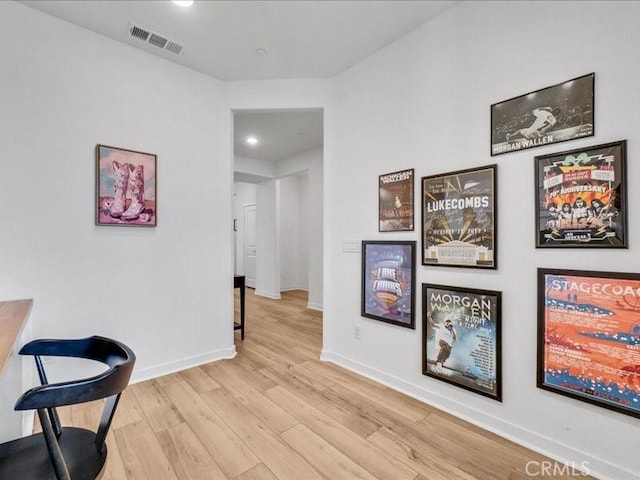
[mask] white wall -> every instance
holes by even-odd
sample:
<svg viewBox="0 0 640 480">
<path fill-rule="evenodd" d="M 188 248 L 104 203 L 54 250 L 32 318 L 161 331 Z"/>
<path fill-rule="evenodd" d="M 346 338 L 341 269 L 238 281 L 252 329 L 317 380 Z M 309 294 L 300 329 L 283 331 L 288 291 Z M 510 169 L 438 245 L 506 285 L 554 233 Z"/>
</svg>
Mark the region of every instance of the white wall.
<svg viewBox="0 0 640 480">
<path fill-rule="evenodd" d="M 309 208 L 309 174 L 296 175 L 299 207 L 298 210 L 298 229 L 299 243 L 297 253 L 297 269 L 296 271 L 297 279 L 296 278 L 297 288 L 308 291 L 309 287 L 309 275 L 311 259 L 309 256 Z"/>
<path fill-rule="evenodd" d="M 264 178 L 265 179 L 274 177 L 274 172 L 275 168 L 274 163 L 255 159 L 238 155 L 234 155 L 234 172 L 241 173 Z"/>
<path fill-rule="evenodd" d="M 590 469 L 602 477 L 618 480 L 639 478 L 638 420 L 536 388 L 536 267 L 549 267 L 619 271 L 639 271 L 640 225 L 630 217 L 630 250 L 535 250 L 533 239 L 533 155 L 629 138 L 629 212 L 640 211 L 640 190 L 632 186 L 640 174 L 638 136 L 640 121 L 635 106 L 640 104 L 638 48 L 640 44 L 640 3 L 602 2 L 465 2 L 381 51 L 334 79 L 333 150 L 325 162 L 325 328 L 323 357 L 362 372 L 442 408 L 558 458 L 589 463 Z M 493 163 L 498 162 L 498 193 L 499 269 L 495 271 L 417 267 L 418 281 L 499 290 L 503 291 L 503 372 L 504 400 L 502 404 L 421 375 L 421 298 L 416 299 L 417 330 L 409 330 L 360 317 L 360 256 L 341 252 L 342 239 L 414 239 L 419 241 L 419 231 L 401 234 L 379 234 L 377 230 L 377 175 L 414 166 L 418 177 Z M 489 104 L 595 71 L 596 75 L 596 137 L 489 158 Z M 361 340 L 353 339 L 354 323 L 361 323 Z"/>
<path fill-rule="evenodd" d="M 248 205 L 256 205 L 256 185 L 240 182 L 236 182 L 234 186 L 233 211 L 233 217 L 236 221 L 235 244 L 235 274 L 245 275 L 244 264 L 244 240 L 245 230 L 244 207 Z"/>
<path fill-rule="evenodd" d="M 307 183 L 307 195 L 308 203 L 305 208 L 307 225 L 301 227 L 306 233 L 308 239 L 307 246 L 308 278 L 308 290 L 309 294 L 308 307 L 318 310 L 323 310 L 323 262 L 324 258 L 323 237 L 323 201 L 324 195 L 323 184 L 324 172 L 323 158 L 325 154 L 323 148 L 317 148 L 276 163 L 274 173 L 277 178 L 306 172 L 308 176 Z M 331 143 L 331 133 L 325 135 L 325 145 L 328 138 Z"/>
<path fill-rule="evenodd" d="M 231 158 L 229 109 L 221 82 L 13 2 L 0 2 L 0 32 L 6 47 L 0 50 L 0 173 L 0 299 L 35 298 L 32 316 L 34 337 L 78 337 L 97 334 L 118 338 L 131 346 L 138 356 L 134 378 L 140 379 L 233 354 L 232 307 Z M 158 154 L 158 228 L 99 227 L 94 225 L 94 147 L 99 143 Z"/>
<path fill-rule="evenodd" d="M 301 267 L 299 260 L 300 240 L 300 208 L 300 200 L 297 177 L 293 176 L 289 176 L 278 180 L 280 187 L 279 191 L 280 195 L 280 220 L 279 224 L 280 292 L 300 288 L 299 281 L 301 273 L 298 268 Z"/>
<path fill-rule="evenodd" d="M 280 299 L 279 248 L 279 180 L 269 180 L 256 185 L 256 279 L 255 294 L 275 299 Z"/>
<path fill-rule="evenodd" d="M 290 175 L 278 180 L 280 187 L 280 222 L 279 226 L 280 290 L 308 290 L 309 265 L 308 250 L 308 175 Z"/>
</svg>

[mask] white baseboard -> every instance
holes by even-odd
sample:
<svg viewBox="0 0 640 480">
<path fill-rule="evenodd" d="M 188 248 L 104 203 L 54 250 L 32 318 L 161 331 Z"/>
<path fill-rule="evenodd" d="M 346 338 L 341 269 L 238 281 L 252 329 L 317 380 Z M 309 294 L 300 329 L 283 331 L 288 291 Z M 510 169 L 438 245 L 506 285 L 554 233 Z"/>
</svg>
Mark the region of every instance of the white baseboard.
<svg viewBox="0 0 640 480">
<path fill-rule="evenodd" d="M 324 305 L 310 302 L 307 304 L 307 308 L 310 309 L 320 311 L 322 312 L 323 310 L 323 306 Z"/>
<path fill-rule="evenodd" d="M 550 438 L 534 433 L 519 426 L 492 416 L 451 399 L 427 390 L 424 388 L 339 354 L 322 350 L 320 359 L 341 366 L 403 393 L 409 396 L 446 412 L 493 433 L 560 462 L 569 463 L 578 459 L 588 461 L 590 475 L 601 480 L 639 480 L 640 476 L 603 460 L 592 456 Z M 606 475 L 598 472 L 607 472 Z"/>
<path fill-rule="evenodd" d="M 256 295 L 272 299 L 277 300 L 281 299 L 281 297 L 279 293 L 276 294 L 264 292 L 262 291 L 256 290 L 255 292 L 255 296 Z"/>
<path fill-rule="evenodd" d="M 308 289 L 304 287 L 288 287 L 286 288 L 282 288 L 281 287 L 280 292 L 295 291 L 303 291 L 308 292 Z"/>
<path fill-rule="evenodd" d="M 225 359 L 230 359 L 236 356 L 235 345 L 229 348 L 218 350 L 172 362 L 163 364 L 140 370 L 134 370 L 129 384 L 133 384 L 173 373 L 215 361 Z"/>
</svg>

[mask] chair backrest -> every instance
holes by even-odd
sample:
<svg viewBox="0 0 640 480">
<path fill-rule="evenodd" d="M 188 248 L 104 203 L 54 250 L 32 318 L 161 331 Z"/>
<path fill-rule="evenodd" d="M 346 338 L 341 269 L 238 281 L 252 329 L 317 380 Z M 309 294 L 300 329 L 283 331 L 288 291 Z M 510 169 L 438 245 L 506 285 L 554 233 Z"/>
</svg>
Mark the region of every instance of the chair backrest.
<svg viewBox="0 0 640 480">
<path fill-rule="evenodd" d="M 93 336 L 88 338 L 76 340 L 59 340 L 53 339 L 35 340 L 25 345 L 19 353 L 23 355 L 69 357 L 82 358 L 101 362 L 109 366 L 107 370 L 96 376 L 77 380 L 43 385 L 32 388 L 23 394 L 15 404 L 15 410 L 25 410 L 49 408 L 87 402 L 112 396 L 123 391 L 128 384 L 136 358 L 132 350 L 125 345 L 117 341 L 103 337 Z M 41 366 L 36 358 L 40 372 Z"/>
<path fill-rule="evenodd" d="M 27 344 L 20 350 L 19 354 L 34 356 L 41 384 L 26 392 L 16 401 L 15 410 L 37 410 L 51 465 L 58 480 L 71 480 L 73 472 L 73 478 L 93 479 L 98 477 L 105 463 L 107 454 L 105 440 L 123 390 L 127 387 L 136 359 L 135 354 L 125 345 L 117 341 L 103 337 L 95 336 L 77 340 L 62 340 L 54 339 L 36 340 Z M 73 357 L 97 361 L 107 365 L 108 369 L 96 376 L 70 381 L 55 383 L 48 382 L 41 356 Z M 62 427 L 56 407 L 93 401 L 105 398 L 103 412 L 96 432 L 74 427 Z M 88 439 L 93 439 L 95 450 L 89 452 L 86 448 Z M 48 473 L 40 472 L 35 476 L 27 478 L 50 478 Z M 38 449 L 30 447 L 24 450 L 38 456 Z M 66 443 L 64 456 L 59 439 Z M 35 466 L 45 465 L 45 471 L 48 467 L 39 460 L 34 462 Z"/>
</svg>

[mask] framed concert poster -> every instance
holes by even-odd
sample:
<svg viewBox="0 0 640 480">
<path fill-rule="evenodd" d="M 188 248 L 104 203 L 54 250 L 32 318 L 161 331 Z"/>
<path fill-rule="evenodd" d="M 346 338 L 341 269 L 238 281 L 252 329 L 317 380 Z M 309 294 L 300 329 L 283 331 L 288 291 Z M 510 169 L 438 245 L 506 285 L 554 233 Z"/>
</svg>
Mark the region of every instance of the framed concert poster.
<svg viewBox="0 0 640 480">
<path fill-rule="evenodd" d="M 379 176 L 379 232 L 404 231 L 414 231 L 414 169 L 407 170 L 390 173 Z"/>
<path fill-rule="evenodd" d="M 501 359 L 501 292 L 430 284 L 422 284 L 423 294 L 423 349 L 422 354 L 423 374 L 502 402 Z"/>
<path fill-rule="evenodd" d="M 622 141 L 547 155 L 535 157 L 536 199 L 536 248 L 574 247 L 627 248 L 626 155 L 626 141 Z"/>
<path fill-rule="evenodd" d="M 362 241 L 362 280 L 361 313 L 363 317 L 371 318 L 403 327 L 415 329 L 415 256 L 416 241 Z"/>
<path fill-rule="evenodd" d="M 622 413 L 640 418 L 640 274 L 548 269 L 540 268 L 538 272 L 538 351 L 537 384 L 539 388 Z"/>
<path fill-rule="evenodd" d="M 496 199 L 497 164 L 483 167 L 464 170 L 422 178 L 422 265 L 466 267 L 492 269 L 497 269 Z"/>
<path fill-rule="evenodd" d="M 156 178 L 157 156 L 153 154 L 102 145 L 96 145 L 96 225 L 151 227 L 157 226 Z"/>
<path fill-rule="evenodd" d="M 591 73 L 571 80 L 491 105 L 491 156 L 595 135 L 594 134 L 594 86 L 595 74 Z"/>
</svg>

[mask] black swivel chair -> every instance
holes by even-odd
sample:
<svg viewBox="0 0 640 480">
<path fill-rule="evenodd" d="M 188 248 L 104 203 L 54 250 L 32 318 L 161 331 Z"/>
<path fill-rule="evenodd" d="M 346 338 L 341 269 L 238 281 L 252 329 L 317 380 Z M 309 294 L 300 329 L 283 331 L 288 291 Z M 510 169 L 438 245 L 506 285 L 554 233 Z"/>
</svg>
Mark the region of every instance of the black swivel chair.
<svg viewBox="0 0 640 480">
<path fill-rule="evenodd" d="M 19 354 L 34 356 L 41 384 L 24 393 L 16 403 L 15 410 L 37 410 L 43 432 L 0 444 L 0 480 L 95 480 L 100 474 L 106 461 L 107 451 L 105 440 L 122 391 L 127 387 L 136 358 L 134 354 L 125 344 L 103 337 L 95 336 L 78 340 L 37 340 L 24 345 Z M 102 362 L 110 368 L 97 376 L 49 385 L 40 356 L 76 357 Z M 88 402 L 106 398 L 103 414 L 96 432 L 80 428 L 61 426 L 55 407 Z"/>
</svg>

